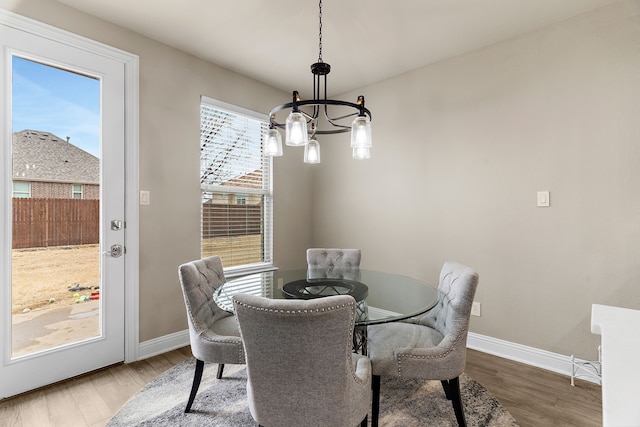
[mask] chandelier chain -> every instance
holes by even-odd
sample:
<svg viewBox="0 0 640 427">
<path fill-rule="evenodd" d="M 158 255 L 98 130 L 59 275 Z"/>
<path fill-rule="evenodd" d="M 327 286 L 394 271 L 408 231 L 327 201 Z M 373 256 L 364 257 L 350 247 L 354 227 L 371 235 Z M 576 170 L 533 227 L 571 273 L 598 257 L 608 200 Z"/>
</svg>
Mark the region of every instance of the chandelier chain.
<svg viewBox="0 0 640 427">
<path fill-rule="evenodd" d="M 320 0 L 319 3 L 319 53 L 318 62 L 323 62 L 322 59 L 322 0 Z"/>
</svg>

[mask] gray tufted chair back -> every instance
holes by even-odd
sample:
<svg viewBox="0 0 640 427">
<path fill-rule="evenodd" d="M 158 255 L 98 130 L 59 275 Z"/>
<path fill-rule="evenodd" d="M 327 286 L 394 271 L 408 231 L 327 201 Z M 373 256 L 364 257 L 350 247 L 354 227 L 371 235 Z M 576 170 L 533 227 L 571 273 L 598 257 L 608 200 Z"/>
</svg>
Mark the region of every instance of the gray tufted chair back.
<svg viewBox="0 0 640 427">
<path fill-rule="evenodd" d="M 233 297 L 235 313 L 245 345 L 247 364 L 247 395 L 251 414 L 260 425 L 284 427 L 313 426 L 355 426 L 360 423 L 365 426 L 371 397 L 371 366 L 368 357 L 352 353 L 352 340 L 356 301 L 349 295 L 332 296 L 308 300 L 281 300 L 246 294 L 238 294 Z"/>
<path fill-rule="evenodd" d="M 361 257 L 361 249 L 355 249 L 321 248 L 309 248 L 307 251 L 307 263 L 309 268 L 332 269 L 330 268 L 343 269 L 359 268 Z"/>
<path fill-rule="evenodd" d="M 438 286 L 439 300 L 436 306 L 418 319 L 418 323 L 436 330 L 444 336 L 459 336 L 462 332 L 466 336 L 470 317 L 470 313 L 478 282 L 478 276 L 471 268 L 455 262 L 445 262 L 441 271 Z M 461 341 L 466 342 L 466 338 Z"/>
<path fill-rule="evenodd" d="M 307 276 L 308 280 L 339 279 L 360 280 L 360 272 L 359 268 L 361 257 L 360 249 L 317 248 L 311 248 L 307 250 Z"/>
<path fill-rule="evenodd" d="M 214 324 L 216 320 L 229 314 L 226 313 L 216 305 L 212 298 L 213 293 L 225 282 L 225 278 L 221 260 L 219 257 L 212 257 L 187 263 L 179 267 L 179 277 L 182 284 L 183 293 L 187 310 L 190 331 L 197 334 L 199 331 L 208 329 Z"/>
<path fill-rule="evenodd" d="M 447 363 L 442 363 L 437 359 L 433 361 L 433 365 L 426 369 L 427 363 L 409 356 L 405 359 L 402 354 L 398 354 L 398 360 L 403 362 L 401 371 L 405 376 L 416 377 L 424 377 L 419 373 L 423 373 L 430 379 L 446 379 L 458 376 L 463 373 L 466 362 L 466 345 L 471 309 L 478 282 L 478 274 L 471 268 L 455 262 L 448 261 L 444 263 L 440 273 L 438 289 L 439 299 L 437 304 L 429 311 L 423 315 L 405 321 L 430 328 L 441 338 L 435 337 L 433 342 L 440 341 L 437 346 L 447 355 Z"/>
<path fill-rule="evenodd" d="M 184 264 L 179 267 L 179 276 L 181 283 L 187 311 L 191 346 L 194 357 L 207 362 L 235 363 L 240 364 L 244 363 L 244 355 L 239 333 L 231 314 L 218 307 L 212 297 L 216 289 L 226 282 L 220 257 L 214 256 Z M 236 340 L 227 338 L 228 336 L 237 336 Z M 220 322 L 229 316 L 228 321 Z M 214 342 L 220 337 L 220 342 Z"/>
</svg>

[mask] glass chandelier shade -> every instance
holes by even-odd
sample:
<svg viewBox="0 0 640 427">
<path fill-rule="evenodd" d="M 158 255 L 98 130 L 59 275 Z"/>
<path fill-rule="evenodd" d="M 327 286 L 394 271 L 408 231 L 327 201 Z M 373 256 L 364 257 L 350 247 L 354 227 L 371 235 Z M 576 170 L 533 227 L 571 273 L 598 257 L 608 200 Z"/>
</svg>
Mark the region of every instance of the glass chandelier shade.
<svg viewBox="0 0 640 427">
<path fill-rule="evenodd" d="M 353 159 L 361 160 L 370 158 L 370 148 L 353 148 L 353 153 L 352 155 Z"/>
<path fill-rule="evenodd" d="M 366 159 L 370 158 L 370 148 L 372 147 L 371 126 L 369 118 L 363 115 L 360 115 L 354 119 L 351 129 L 351 146 L 353 150 L 353 159 Z"/>
<path fill-rule="evenodd" d="M 272 157 L 281 156 L 283 155 L 282 140 L 280 133 L 274 128 L 270 128 L 267 133 L 265 145 L 265 154 Z"/>
<path fill-rule="evenodd" d="M 306 117 L 301 112 L 292 111 L 286 119 L 286 134 L 285 139 L 286 145 L 293 146 L 301 146 L 309 142 L 308 135 Z"/>
<path fill-rule="evenodd" d="M 315 164 L 320 163 L 320 146 L 317 140 L 312 139 L 305 145 L 304 154 L 304 162 L 310 164 Z"/>
</svg>

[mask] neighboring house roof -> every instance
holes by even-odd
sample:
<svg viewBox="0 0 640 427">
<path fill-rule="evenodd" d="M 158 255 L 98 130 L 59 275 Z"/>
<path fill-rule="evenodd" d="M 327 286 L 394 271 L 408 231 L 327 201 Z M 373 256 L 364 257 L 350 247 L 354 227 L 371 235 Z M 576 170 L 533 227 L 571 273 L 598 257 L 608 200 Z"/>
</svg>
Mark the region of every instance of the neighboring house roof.
<svg viewBox="0 0 640 427">
<path fill-rule="evenodd" d="M 231 179 L 223 183 L 224 186 L 244 187 L 260 189 L 262 188 L 262 170 L 258 169 L 251 172 L 242 176 L 237 178 Z"/>
<path fill-rule="evenodd" d="M 240 187 L 258 189 L 258 190 L 262 189 L 262 171 L 258 169 L 253 171 L 249 173 L 233 179 L 228 180 L 222 183 L 222 186 L 229 187 Z M 206 196 L 203 198 L 203 202 L 207 204 L 211 204 L 215 203 L 213 199 Z"/>
<path fill-rule="evenodd" d="M 99 184 L 100 161 L 97 157 L 58 137 L 48 132 L 29 130 L 13 133 L 12 155 L 13 159 L 13 180 L 79 183 Z"/>
</svg>

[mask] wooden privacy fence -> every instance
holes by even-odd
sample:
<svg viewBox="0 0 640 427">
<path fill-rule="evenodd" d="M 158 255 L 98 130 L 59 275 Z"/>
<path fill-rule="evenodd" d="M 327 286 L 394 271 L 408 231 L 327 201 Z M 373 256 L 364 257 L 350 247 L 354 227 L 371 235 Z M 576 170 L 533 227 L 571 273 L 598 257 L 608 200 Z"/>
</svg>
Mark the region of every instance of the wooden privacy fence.
<svg viewBox="0 0 640 427">
<path fill-rule="evenodd" d="M 99 243 L 99 200 L 55 199 L 25 198 L 13 198 L 13 249 L 90 244 Z"/>
<path fill-rule="evenodd" d="M 237 236 L 257 234 L 261 234 L 262 212 L 262 204 L 246 204 L 242 205 L 224 204 L 202 203 L 202 238 L 229 236 Z"/>
</svg>

